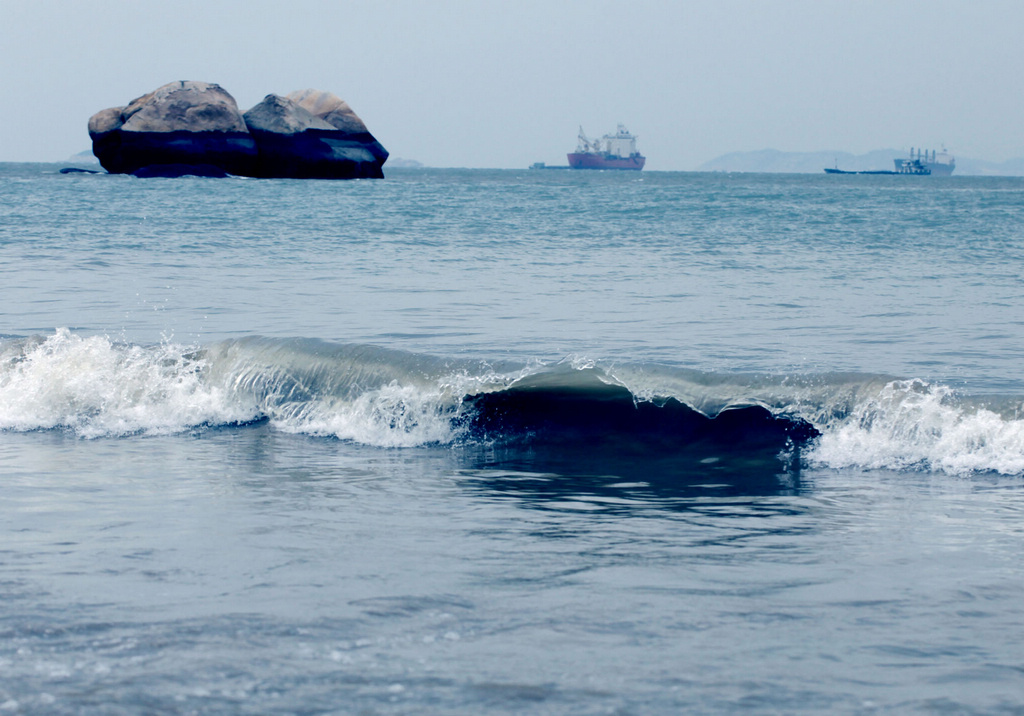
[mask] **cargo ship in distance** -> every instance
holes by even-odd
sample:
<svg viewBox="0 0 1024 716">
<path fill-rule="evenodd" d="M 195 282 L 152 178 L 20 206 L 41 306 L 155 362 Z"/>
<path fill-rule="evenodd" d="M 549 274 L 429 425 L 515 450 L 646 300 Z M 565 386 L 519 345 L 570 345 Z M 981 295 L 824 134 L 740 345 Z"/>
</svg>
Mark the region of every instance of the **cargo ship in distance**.
<svg viewBox="0 0 1024 716">
<path fill-rule="evenodd" d="M 955 159 L 943 149 L 941 153 L 925 150 L 911 148 L 909 159 L 899 158 L 894 159 L 895 170 L 872 170 L 848 171 L 835 168 L 824 168 L 825 173 L 832 174 L 900 175 L 933 176 L 950 176 L 955 168 Z"/>
<path fill-rule="evenodd" d="M 619 124 L 615 134 L 607 134 L 596 140 L 588 139 L 581 126 L 579 130 L 577 151 L 567 154 L 570 169 L 595 169 L 640 170 L 644 167 L 646 158 L 640 154 L 636 147 L 636 136 L 629 133 L 623 125 Z"/>
<path fill-rule="evenodd" d="M 902 159 L 898 158 L 894 160 L 896 173 L 903 173 L 905 167 L 916 163 L 925 169 L 931 176 L 950 176 L 955 168 L 955 158 L 944 149 L 938 154 L 934 151 L 923 150 L 911 148 L 909 159 Z"/>
</svg>

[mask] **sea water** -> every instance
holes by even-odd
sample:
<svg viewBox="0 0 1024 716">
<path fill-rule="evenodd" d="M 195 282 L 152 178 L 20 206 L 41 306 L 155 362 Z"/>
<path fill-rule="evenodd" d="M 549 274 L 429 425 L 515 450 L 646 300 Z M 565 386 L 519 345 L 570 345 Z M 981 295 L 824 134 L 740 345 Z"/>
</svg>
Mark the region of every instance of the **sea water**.
<svg viewBox="0 0 1024 716">
<path fill-rule="evenodd" d="M 482 170 L 390 170 L 382 181 L 157 179 L 58 173 L 58 166 L 6 164 L 0 175 L 0 713 L 648 714 L 653 713 L 1016 713 L 1024 709 L 1024 373 L 1024 179 Z"/>
</svg>

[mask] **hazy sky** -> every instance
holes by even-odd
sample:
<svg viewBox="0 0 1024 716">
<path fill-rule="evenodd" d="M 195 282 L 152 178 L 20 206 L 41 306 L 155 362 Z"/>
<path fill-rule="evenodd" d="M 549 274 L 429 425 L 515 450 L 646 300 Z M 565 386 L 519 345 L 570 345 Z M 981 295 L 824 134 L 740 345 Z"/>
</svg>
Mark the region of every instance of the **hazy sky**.
<svg viewBox="0 0 1024 716">
<path fill-rule="evenodd" d="M 86 122 L 99 109 L 121 105 L 167 82 L 183 79 L 216 82 L 233 94 L 243 112 L 271 92 L 282 94 L 311 86 L 345 98 L 392 155 L 438 166 L 523 168 L 537 160 L 559 165 L 575 146 L 578 124 L 592 136 L 610 132 L 619 121 L 636 133 L 651 170 L 687 170 L 726 152 L 771 148 L 788 151 L 840 150 L 861 153 L 877 148 L 947 147 L 957 156 L 996 160 L 1024 156 L 1024 3 L 1019 0 L 962 1 L 828 0 L 603 1 L 515 0 L 343 1 L 265 0 L 183 2 L 131 0 L 0 0 L 0 89 L 5 100 L 0 117 L 0 161 L 59 161 L 90 147 Z"/>
</svg>

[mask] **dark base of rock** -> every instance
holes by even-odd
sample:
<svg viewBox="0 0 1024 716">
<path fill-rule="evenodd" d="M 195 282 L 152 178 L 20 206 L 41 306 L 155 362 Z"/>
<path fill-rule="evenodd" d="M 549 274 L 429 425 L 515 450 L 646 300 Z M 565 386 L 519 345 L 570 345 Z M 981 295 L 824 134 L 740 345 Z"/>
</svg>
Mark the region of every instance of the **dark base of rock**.
<svg viewBox="0 0 1024 716">
<path fill-rule="evenodd" d="M 284 135 L 254 130 L 252 134 L 259 148 L 253 176 L 261 178 L 340 179 L 371 178 L 383 178 L 383 173 L 379 162 L 362 143 L 337 139 L 324 132 L 309 130 L 291 135 Z"/>
<path fill-rule="evenodd" d="M 64 167 L 59 170 L 59 173 L 64 174 L 73 174 L 78 173 L 95 174 L 102 173 L 98 170 L 88 169 L 76 167 Z"/>
<path fill-rule="evenodd" d="M 249 133 L 197 132 L 180 131 L 170 132 L 130 132 L 118 130 L 107 135 L 94 138 L 94 153 L 108 172 L 136 174 L 145 167 L 182 165 L 187 166 L 210 166 L 219 168 L 222 175 L 252 175 L 256 156 L 256 146 Z"/>
<path fill-rule="evenodd" d="M 94 143 L 94 150 L 107 172 L 131 174 L 140 177 L 203 176 L 207 177 L 242 176 L 260 178 L 342 179 L 383 178 L 382 161 L 371 152 L 372 147 L 357 141 L 336 138 L 329 133 L 312 130 L 293 135 L 282 135 L 257 131 L 250 134 L 235 135 L 218 132 L 115 133 L 111 136 L 98 138 Z"/>
<path fill-rule="evenodd" d="M 209 164 L 192 165 L 188 164 L 163 164 L 142 167 L 132 172 L 133 176 L 140 178 L 174 178 L 186 176 L 217 178 L 223 178 L 231 176 L 219 167 Z"/>
</svg>

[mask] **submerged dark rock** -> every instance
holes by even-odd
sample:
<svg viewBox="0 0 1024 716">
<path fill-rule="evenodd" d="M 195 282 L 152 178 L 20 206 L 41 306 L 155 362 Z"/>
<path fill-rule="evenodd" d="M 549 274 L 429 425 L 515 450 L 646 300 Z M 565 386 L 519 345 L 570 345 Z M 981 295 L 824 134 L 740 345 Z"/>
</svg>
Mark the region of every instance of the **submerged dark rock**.
<svg viewBox="0 0 1024 716">
<path fill-rule="evenodd" d="M 653 402 L 639 401 L 622 385 L 590 385 L 584 389 L 577 386 L 513 386 L 503 391 L 472 396 L 465 401 L 473 409 L 471 425 L 475 432 L 490 438 L 524 439 L 533 445 L 563 445 L 593 449 L 614 447 L 614 451 L 675 452 L 705 445 L 727 446 L 733 449 L 777 451 L 793 445 L 802 445 L 819 436 L 818 430 L 805 420 L 793 416 L 777 415 L 761 405 L 730 407 L 713 416 L 706 415 L 674 398 Z"/>
<path fill-rule="evenodd" d="M 235 175 L 271 178 L 380 178 L 388 154 L 346 103 L 333 94 L 309 89 L 284 97 L 269 95 L 258 105 L 242 115 L 233 97 L 217 84 L 183 81 L 168 84 L 125 105 L 96 112 L 88 123 L 94 153 L 108 173 L 129 173 L 139 176 L 218 176 Z"/>
<path fill-rule="evenodd" d="M 812 424 L 796 416 L 775 414 L 759 404 L 731 407 L 709 416 L 674 398 L 639 402 L 625 386 L 576 379 L 570 383 L 532 382 L 530 378 L 503 390 L 465 397 L 467 438 L 487 446 L 480 465 L 492 468 L 496 466 L 534 473 L 565 475 L 612 475 L 649 484 L 673 485 L 694 480 L 721 479 L 727 474 L 738 481 L 740 492 L 756 486 L 756 490 L 771 489 L 778 471 L 799 472 L 801 448 L 821 434 Z"/>
</svg>

